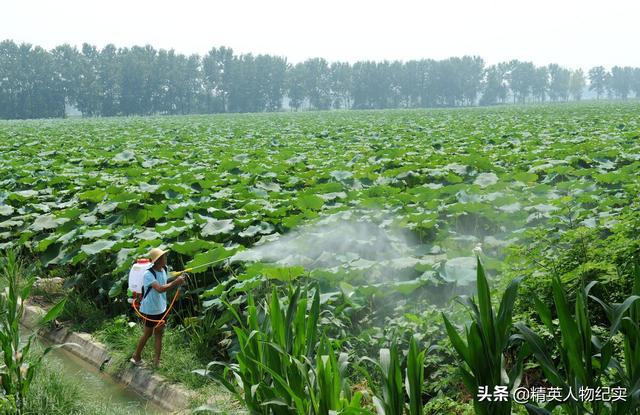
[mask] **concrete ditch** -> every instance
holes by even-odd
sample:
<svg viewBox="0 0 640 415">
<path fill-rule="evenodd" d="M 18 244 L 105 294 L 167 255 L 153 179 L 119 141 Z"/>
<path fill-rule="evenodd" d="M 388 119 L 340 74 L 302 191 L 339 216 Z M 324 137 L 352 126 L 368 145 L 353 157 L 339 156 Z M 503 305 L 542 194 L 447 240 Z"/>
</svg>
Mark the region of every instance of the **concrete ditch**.
<svg viewBox="0 0 640 415">
<path fill-rule="evenodd" d="M 189 413 L 189 404 L 194 394 L 185 388 L 169 381 L 147 369 L 132 366 L 115 374 L 107 371 L 111 376 L 167 412 L 179 414 Z M 109 365 L 111 358 L 106 346 L 96 341 L 87 333 L 77 333 L 61 327 L 42 330 L 40 334 L 47 340 L 55 344 L 74 343 L 80 346 L 64 346 L 64 349 L 77 356 L 102 371 Z M 22 322 L 27 328 L 35 329 L 38 321 L 47 311 L 35 305 L 25 305 L 25 310 Z"/>
</svg>

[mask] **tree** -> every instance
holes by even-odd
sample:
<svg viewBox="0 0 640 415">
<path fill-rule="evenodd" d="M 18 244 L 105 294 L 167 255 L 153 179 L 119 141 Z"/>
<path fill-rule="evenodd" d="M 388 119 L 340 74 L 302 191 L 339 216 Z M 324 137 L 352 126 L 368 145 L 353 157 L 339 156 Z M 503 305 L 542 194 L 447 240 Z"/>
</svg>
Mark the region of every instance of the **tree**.
<svg viewBox="0 0 640 415">
<path fill-rule="evenodd" d="M 546 67 L 537 67 L 533 76 L 532 82 L 531 89 L 532 94 L 535 100 L 539 102 L 545 102 L 549 87 L 549 75 L 548 71 Z"/>
<path fill-rule="evenodd" d="M 349 109 L 351 105 L 350 93 L 351 85 L 351 66 L 347 63 L 335 62 L 330 65 L 330 87 L 333 107 L 338 109 L 343 108 Z"/>
<path fill-rule="evenodd" d="M 0 118 L 5 119 L 19 118 L 18 105 L 18 97 L 20 89 L 19 78 L 19 48 L 13 41 L 5 40 L 0 43 Z"/>
<path fill-rule="evenodd" d="M 149 45 L 143 47 L 135 46 L 130 49 L 126 48 L 118 50 L 119 80 L 120 84 L 119 89 L 120 93 L 119 108 L 119 113 L 126 115 L 149 115 L 151 112 L 152 93 L 151 86 L 151 75 L 156 55 L 155 49 Z"/>
<path fill-rule="evenodd" d="M 398 75 L 398 84 L 400 88 L 401 100 L 401 105 L 406 108 L 412 107 L 416 107 L 420 105 L 420 91 L 423 75 L 421 64 L 419 61 L 412 60 L 405 63 L 402 66 Z"/>
<path fill-rule="evenodd" d="M 574 99 L 580 101 L 585 84 L 585 73 L 579 69 L 571 71 L 556 64 L 538 67 L 529 62 L 514 60 L 487 67 L 479 56 L 450 57 L 442 60 L 425 59 L 408 61 L 361 61 L 351 65 L 341 62 L 330 63 L 318 57 L 295 65 L 288 64 L 286 58 L 269 55 L 235 54 L 229 47 L 212 48 L 205 56 L 179 54 L 172 50 L 156 50 L 150 45 L 118 49 L 110 44 L 99 50 L 94 46 L 84 43 L 80 51 L 66 43 L 50 50 L 6 40 L 0 43 L 0 118 L 64 117 L 67 105 L 76 105 L 84 116 L 98 116 L 280 111 L 286 95 L 290 109 L 311 108 L 321 110 L 336 108 L 370 109 L 424 107 L 451 107 L 505 103 L 510 92 L 514 103 L 538 102 Z M 631 93 L 640 98 L 640 68 L 616 66 L 608 73 L 601 65 L 588 70 L 589 89 L 596 92 L 598 99 L 606 92 L 608 97 L 627 99 Z"/>
<path fill-rule="evenodd" d="M 569 92 L 571 73 L 569 70 L 561 67 L 557 64 L 551 64 L 547 66 L 550 78 L 549 87 L 549 96 L 552 101 L 556 101 L 560 99 L 567 101 L 569 96 Z"/>
<path fill-rule="evenodd" d="M 385 86 L 376 85 L 377 79 L 377 66 L 376 62 L 370 61 L 359 61 L 353 64 L 353 71 L 351 95 L 353 99 L 353 108 L 360 109 L 374 109 L 380 100 L 380 91 Z"/>
<path fill-rule="evenodd" d="M 202 60 L 202 67 L 204 86 L 204 93 L 206 98 L 207 106 L 213 112 L 227 112 L 227 102 L 231 85 L 233 58 L 233 50 L 230 48 L 222 47 L 218 49 L 212 48 Z"/>
<path fill-rule="evenodd" d="M 570 94 L 574 100 L 579 101 L 581 100 L 584 88 L 586 83 L 584 74 L 582 69 L 577 69 L 571 73 L 569 86 L 569 90 Z"/>
<path fill-rule="evenodd" d="M 506 98 L 508 87 L 506 80 L 506 68 L 503 63 L 502 65 L 492 65 L 485 70 L 484 80 L 482 84 L 482 95 L 479 104 L 482 105 L 494 105 L 500 102 L 504 102 Z"/>
<path fill-rule="evenodd" d="M 81 56 L 77 49 L 66 44 L 57 47 L 50 52 L 52 58 L 53 70 L 53 83 L 58 91 L 63 95 L 62 102 L 58 103 L 62 108 L 62 113 L 65 114 L 66 110 L 66 105 L 76 105 L 79 96 L 81 68 L 80 61 Z"/>
<path fill-rule="evenodd" d="M 95 46 L 83 43 L 81 53 L 78 59 L 78 80 L 76 100 L 76 104 L 79 111 L 81 111 L 83 116 L 91 116 L 100 115 L 100 103 L 99 98 L 102 93 L 99 82 L 99 62 L 100 56 Z"/>
<path fill-rule="evenodd" d="M 258 77 L 257 81 L 260 86 L 261 93 L 263 96 L 264 106 L 264 110 L 269 111 L 277 111 L 281 109 L 283 97 L 285 91 L 286 73 L 289 66 L 287 62 L 286 58 L 266 55 L 260 55 L 256 58 L 257 74 Z"/>
<path fill-rule="evenodd" d="M 611 74 L 609 82 L 610 88 L 613 93 L 617 97 L 626 100 L 628 97 L 631 87 L 633 75 L 633 69 L 629 67 L 624 67 L 614 66 L 611 70 Z"/>
<path fill-rule="evenodd" d="M 463 100 L 466 105 L 474 105 L 481 87 L 481 84 L 484 71 L 484 60 L 478 56 L 463 56 L 460 62 L 460 69 L 462 77 L 461 81 L 462 83 L 462 92 Z"/>
<path fill-rule="evenodd" d="M 590 81 L 589 90 L 592 91 L 596 91 L 597 99 L 599 100 L 602 94 L 606 91 L 607 79 L 607 72 L 603 66 L 598 66 L 590 69 L 588 73 L 589 83 Z"/>
<path fill-rule="evenodd" d="M 228 107 L 228 112 L 252 112 L 261 111 L 264 107 L 264 96 L 258 86 L 255 57 L 250 53 L 234 57 L 232 61 L 232 65 L 228 74 L 229 84 Z"/>
<path fill-rule="evenodd" d="M 18 74 L 17 97 L 17 105 L 16 112 L 17 118 L 38 118 L 65 117 L 65 99 L 64 88 L 60 80 L 55 74 L 55 67 L 51 53 L 40 47 L 33 47 L 29 44 L 20 44 L 19 49 L 20 68 Z"/>
<path fill-rule="evenodd" d="M 179 75 L 179 105 L 181 114 L 191 114 L 199 112 L 199 99 L 203 94 L 201 75 L 201 65 L 200 56 L 196 54 L 187 56 L 181 55 L 181 65 Z"/>
<path fill-rule="evenodd" d="M 434 73 L 437 65 L 437 61 L 430 59 L 423 59 L 418 62 L 419 88 L 419 92 L 420 106 L 424 108 L 425 107 L 435 106 L 436 99 L 435 95 L 436 87 L 434 80 Z"/>
<path fill-rule="evenodd" d="M 536 71 L 535 67 L 532 62 L 522 62 L 515 60 L 510 62 L 509 85 L 514 97 L 514 103 L 516 102 L 516 98 L 520 103 L 525 103 L 526 99 L 529 95 L 531 93 L 534 82 Z"/>
<path fill-rule="evenodd" d="M 435 62 L 431 65 L 427 79 L 427 83 L 430 94 L 431 105 L 452 107 L 463 104 L 464 100 L 464 92 L 463 77 L 460 71 L 462 64 L 460 58 L 450 58 L 445 60 Z"/>
<path fill-rule="evenodd" d="M 380 73 L 381 77 L 385 78 L 388 84 L 388 93 L 386 98 L 382 102 L 382 108 L 400 108 L 404 100 L 402 86 L 401 88 L 402 80 L 403 63 L 397 60 L 392 62 L 383 61 Z"/>
<path fill-rule="evenodd" d="M 634 68 L 632 73 L 631 88 L 634 92 L 636 98 L 640 98 L 640 68 Z"/>
<path fill-rule="evenodd" d="M 286 82 L 289 101 L 289 106 L 296 111 L 300 109 L 306 97 L 305 92 L 305 87 L 306 67 L 301 63 L 299 63 L 289 69 L 287 76 L 287 82 Z"/>
<path fill-rule="evenodd" d="M 116 47 L 110 43 L 102 49 L 99 56 L 99 66 L 98 71 L 99 89 L 101 93 L 100 98 L 100 114 L 106 116 L 113 116 L 119 114 L 120 96 L 120 74 L 121 72 Z"/>
<path fill-rule="evenodd" d="M 308 60 L 303 63 L 305 69 L 304 74 L 305 74 L 304 81 L 305 95 L 309 98 L 309 102 L 313 108 L 321 110 L 329 109 L 331 104 L 330 81 L 330 73 L 327 61 L 321 58 L 314 58 Z"/>
</svg>

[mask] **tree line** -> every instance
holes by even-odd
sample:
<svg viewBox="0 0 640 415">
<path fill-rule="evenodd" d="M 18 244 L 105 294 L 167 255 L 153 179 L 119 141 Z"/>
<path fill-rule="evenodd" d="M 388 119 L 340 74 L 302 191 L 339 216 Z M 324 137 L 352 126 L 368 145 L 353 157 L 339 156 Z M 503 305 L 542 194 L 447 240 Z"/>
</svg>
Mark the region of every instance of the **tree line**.
<svg viewBox="0 0 640 415">
<path fill-rule="evenodd" d="M 632 94 L 640 98 L 640 68 L 614 66 L 610 71 L 601 66 L 591 68 L 586 75 L 581 69 L 571 70 L 556 64 L 537 66 L 530 62 L 515 60 L 487 66 L 481 57 L 473 56 L 454 57 L 442 60 L 425 59 L 406 61 L 359 61 L 352 64 L 316 58 L 295 64 L 288 63 L 286 58 L 268 55 L 236 54 L 228 47 L 212 48 L 205 56 L 180 54 L 172 50 L 156 49 L 149 45 L 120 48 L 110 44 L 101 49 L 86 43 L 79 49 L 66 44 L 47 50 L 38 46 L 6 40 L 0 43 L 0 119 L 64 117 L 69 106 L 75 107 L 85 116 L 100 116 L 280 111 L 285 107 L 294 110 L 363 109 L 445 107 L 555 101 L 581 100 L 586 83 L 599 99 L 603 97 L 626 99 Z"/>
</svg>

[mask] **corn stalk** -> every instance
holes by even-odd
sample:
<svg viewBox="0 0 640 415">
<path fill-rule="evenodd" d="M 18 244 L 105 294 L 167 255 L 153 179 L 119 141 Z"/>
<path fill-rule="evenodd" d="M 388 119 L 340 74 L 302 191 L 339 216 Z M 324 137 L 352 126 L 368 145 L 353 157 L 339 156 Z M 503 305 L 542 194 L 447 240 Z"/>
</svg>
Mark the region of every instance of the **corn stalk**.
<svg viewBox="0 0 640 415">
<path fill-rule="evenodd" d="M 443 313 L 443 318 L 449 338 L 456 351 L 465 363 L 461 370 L 463 382 L 470 393 L 474 394 L 474 405 L 475 413 L 479 415 L 507 415 L 511 413 L 511 401 L 510 397 L 503 401 L 481 399 L 478 395 L 479 387 L 486 387 L 489 393 L 493 392 L 497 386 L 506 387 L 508 392 L 518 385 L 522 371 L 522 365 L 519 359 L 508 374 L 506 370 L 505 363 L 505 352 L 510 344 L 510 333 L 512 326 L 512 315 L 520 279 L 514 279 L 508 286 L 503 296 L 497 313 L 493 310 L 488 282 L 482 265 L 478 257 L 477 264 L 477 303 L 473 298 L 463 297 L 472 319 L 470 326 L 465 328 L 466 343 L 461 337 L 456 329 Z"/>
<path fill-rule="evenodd" d="M 34 342 L 35 334 L 31 334 L 26 341 L 22 340 L 20 323 L 24 312 L 24 303 L 29 296 L 35 280 L 34 275 L 22 281 L 21 276 L 24 267 L 14 251 L 7 251 L 0 264 L 0 278 L 4 279 L 7 285 L 5 292 L 0 295 L 0 346 L 2 350 L 2 359 L 0 366 L 0 408 L 10 413 L 23 414 L 31 383 L 45 355 L 55 348 L 73 344 L 71 343 L 47 347 L 42 354 L 34 355 L 31 348 Z M 64 299 L 55 305 L 39 320 L 39 325 L 43 325 L 55 319 L 64 306 Z"/>
<path fill-rule="evenodd" d="M 315 285 L 311 298 L 309 290 L 297 286 L 295 290 L 290 287 L 286 309 L 282 307 L 277 289 L 273 288 L 268 302 L 263 307 L 264 312 L 262 320 L 252 295 L 247 296 L 248 303 L 246 321 L 234 328 L 240 348 L 235 357 L 236 363 L 212 362 L 204 369 L 195 372 L 213 379 L 227 388 L 253 414 L 301 414 L 328 415 L 332 413 L 369 413 L 360 407 L 361 394 L 352 395 L 346 376 L 348 361 L 346 353 L 336 354 L 330 342 L 324 336 L 318 344 L 319 329 L 320 299 L 319 288 Z M 211 369 L 222 366 L 222 374 Z M 233 308 L 233 313 L 240 317 L 239 313 Z"/>
</svg>

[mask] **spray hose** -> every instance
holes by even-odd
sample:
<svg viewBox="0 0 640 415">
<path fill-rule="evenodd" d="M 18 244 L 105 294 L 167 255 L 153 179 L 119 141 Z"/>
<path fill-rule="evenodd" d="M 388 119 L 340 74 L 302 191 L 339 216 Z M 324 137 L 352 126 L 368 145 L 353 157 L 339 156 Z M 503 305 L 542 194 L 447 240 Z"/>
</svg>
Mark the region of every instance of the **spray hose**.
<svg viewBox="0 0 640 415">
<path fill-rule="evenodd" d="M 136 300 L 132 301 L 132 306 L 135 311 L 137 315 L 145 321 L 148 321 L 157 323 L 154 329 L 166 323 L 165 319 L 168 314 L 173 307 L 176 300 L 179 295 L 179 291 L 177 290 L 173 297 L 173 298 L 169 306 L 163 315 L 161 319 L 157 320 L 148 318 L 141 313 L 136 305 Z"/>
<path fill-rule="evenodd" d="M 136 304 L 136 299 L 135 297 L 131 303 L 133 308 L 138 316 L 145 321 L 155 322 L 156 324 L 155 328 L 156 328 L 166 323 L 165 319 L 170 311 L 173 307 L 176 300 L 179 295 L 180 291 L 177 289 L 169 306 L 164 313 L 161 319 L 157 320 L 154 319 L 150 319 L 142 314 L 139 310 L 139 308 Z M 180 275 L 185 274 L 194 270 L 200 268 L 214 264 L 222 261 L 228 258 L 223 258 L 218 260 L 199 265 L 179 271 L 174 271 L 170 272 L 170 275 L 176 277 Z"/>
</svg>

